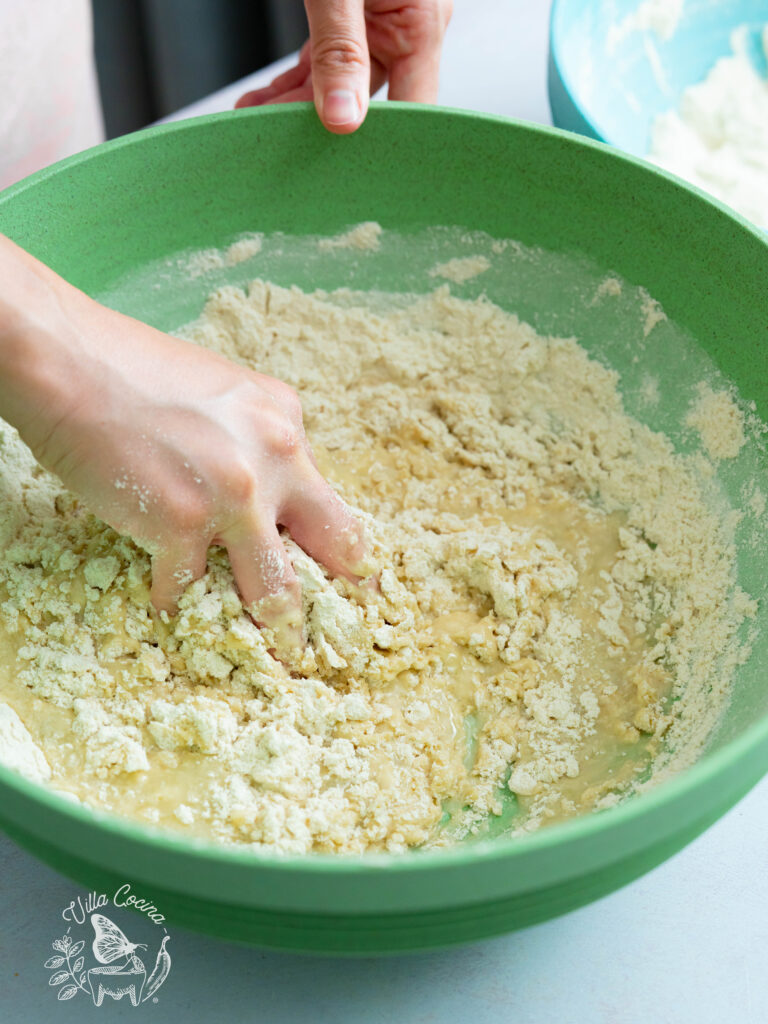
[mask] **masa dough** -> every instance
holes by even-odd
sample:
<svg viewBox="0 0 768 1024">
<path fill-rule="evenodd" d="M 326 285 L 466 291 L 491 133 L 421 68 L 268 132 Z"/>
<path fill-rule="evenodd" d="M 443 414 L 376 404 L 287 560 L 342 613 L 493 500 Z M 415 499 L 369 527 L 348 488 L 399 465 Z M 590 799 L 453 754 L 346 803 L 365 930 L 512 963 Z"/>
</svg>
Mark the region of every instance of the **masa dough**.
<svg viewBox="0 0 768 1024">
<path fill-rule="evenodd" d="M 746 443 L 744 414 L 727 391 L 714 391 L 706 382 L 701 382 L 698 387 L 698 395 L 688 412 L 686 418 L 686 425 L 696 430 L 708 455 L 715 460 L 736 458 Z"/>
<path fill-rule="evenodd" d="M 224 552 L 212 549 L 205 577 L 189 586 L 173 619 L 161 622 L 149 604 L 150 558 L 91 515 L 35 462 L 9 426 L 0 432 L 0 698 L 13 708 L 50 765 L 50 785 L 96 807 L 223 842 L 287 852 L 390 850 L 447 843 L 492 829 L 524 830 L 615 801 L 661 772 L 677 770 L 696 759 L 719 717 L 738 657 L 737 628 L 754 607 L 734 585 L 734 553 L 728 522 L 707 508 L 692 461 L 674 453 L 670 441 L 624 414 L 616 374 L 588 357 L 574 340 L 544 337 L 487 300 L 457 300 L 446 287 L 410 301 L 345 292 L 309 295 L 257 281 L 246 292 L 228 285 L 215 293 L 187 337 L 294 385 L 302 396 L 307 430 L 323 472 L 366 520 L 380 574 L 380 593 L 330 578 L 286 537 L 302 587 L 308 644 L 287 667 L 272 656 L 269 641 L 242 609 Z"/>
<path fill-rule="evenodd" d="M 3 764 L 34 782 L 47 782 L 51 775 L 50 767 L 43 753 L 35 743 L 31 735 L 13 708 L 7 704 L 0 702 L 0 748 Z"/>
</svg>

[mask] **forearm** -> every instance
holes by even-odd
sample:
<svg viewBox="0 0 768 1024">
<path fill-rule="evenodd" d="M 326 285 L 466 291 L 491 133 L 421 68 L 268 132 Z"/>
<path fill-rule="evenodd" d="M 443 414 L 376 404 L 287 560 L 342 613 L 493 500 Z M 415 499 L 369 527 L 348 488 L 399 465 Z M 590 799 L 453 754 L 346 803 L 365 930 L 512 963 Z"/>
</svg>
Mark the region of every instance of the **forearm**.
<svg viewBox="0 0 768 1024">
<path fill-rule="evenodd" d="M 48 268 L 5 237 L 0 234 L 0 416 L 17 428 L 26 442 L 35 450 L 44 443 L 47 430 L 59 407 L 63 413 L 77 376 L 78 335 L 73 325 L 82 308 L 89 300 Z"/>
<path fill-rule="evenodd" d="M 58 318 L 63 317 L 66 304 L 71 302 L 71 293 L 77 293 L 75 289 L 43 264 L 0 233 L 0 336 L 18 333 L 31 327 L 47 327 Z"/>
</svg>

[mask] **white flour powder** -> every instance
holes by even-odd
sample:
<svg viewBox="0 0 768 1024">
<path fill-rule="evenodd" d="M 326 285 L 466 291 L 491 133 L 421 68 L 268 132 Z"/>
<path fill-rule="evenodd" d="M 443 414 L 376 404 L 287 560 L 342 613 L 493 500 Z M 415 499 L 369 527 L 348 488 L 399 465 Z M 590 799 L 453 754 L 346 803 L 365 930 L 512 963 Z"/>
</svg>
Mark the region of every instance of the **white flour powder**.
<svg viewBox="0 0 768 1024">
<path fill-rule="evenodd" d="M 650 157 L 659 165 L 714 195 L 760 227 L 768 230 L 768 81 L 758 74 L 748 54 L 746 42 L 746 30 L 743 26 L 733 34 L 733 55 L 720 59 L 702 82 L 685 89 L 678 110 L 659 115 L 653 123 Z M 763 32 L 763 47 L 768 55 L 768 25 Z"/>
</svg>

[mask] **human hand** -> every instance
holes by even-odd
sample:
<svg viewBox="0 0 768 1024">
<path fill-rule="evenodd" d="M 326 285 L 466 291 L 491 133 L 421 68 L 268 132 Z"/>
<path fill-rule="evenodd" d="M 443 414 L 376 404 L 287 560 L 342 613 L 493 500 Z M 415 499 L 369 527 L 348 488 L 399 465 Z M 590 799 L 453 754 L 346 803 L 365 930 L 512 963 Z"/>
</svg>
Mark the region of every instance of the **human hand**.
<svg viewBox="0 0 768 1024">
<path fill-rule="evenodd" d="M 310 38 L 301 50 L 298 64 L 278 77 L 269 86 L 243 94 L 235 107 L 314 100 L 320 120 L 332 132 L 345 135 L 357 129 L 365 117 L 369 98 L 388 81 L 388 99 L 432 104 L 437 98 L 439 66 L 443 37 L 452 13 L 452 0 L 413 0 L 405 3 L 394 0 L 304 0 L 310 28 Z"/>
<path fill-rule="evenodd" d="M 280 381 L 249 371 L 208 350 L 170 336 L 95 303 L 23 253 L 25 264 L 42 269 L 54 300 L 38 290 L 33 318 L 16 315 L 12 330 L 3 335 L 3 307 L 0 301 L 0 413 L 15 425 L 40 462 L 55 474 L 100 518 L 147 549 L 152 555 L 152 601 L 157 609 L 171 613 L 186 586 L 205 572 L 208 545 L 220 544 L 227 548 L 235 580 L 244 603 L 258 623 L 273 626 L 282 644 L 300 639 L 300 588 L 277 528 L 283 524 L 296 542 L 334 574 L 356 579 L 364 551 L 362 528 L 316 468 L 302 425 L 301 408 L 296 392 Z"/>
</svg>

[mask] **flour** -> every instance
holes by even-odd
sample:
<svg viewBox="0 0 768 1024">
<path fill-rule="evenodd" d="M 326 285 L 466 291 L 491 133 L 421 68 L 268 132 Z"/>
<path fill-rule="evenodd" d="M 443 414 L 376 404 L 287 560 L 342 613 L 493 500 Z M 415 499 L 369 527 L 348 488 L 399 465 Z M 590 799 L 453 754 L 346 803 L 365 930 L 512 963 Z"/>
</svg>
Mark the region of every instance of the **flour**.
<svg viewBox="0 0 768 1024">
<path fill-rule="evenodd" d="M 35 743 L 31 735 L 15 711 L 7 704 L 0 702 L 0 749 L 3 765 L 16 771 L 31 781 L 43 783 L 51 778 L 51 769 L 42 751 Z"/>
<path fill-rule="evenodd" d="M 733 54 L 718 61 L 703 81 L 686 89 L 681 99 L 679 109 L 659 115 L 653 123 L 650 158 L 660 166 L 682 177 L 728 204 L 757 225 L 768 230 L 768 81 L 758 74 L 747 52 L 746 27 L 742 26 L 732 36 Z M 768 54 L 768 25 L 762 35 L 764 51 Z"/>
<path fill-rule="evenodd" d="M 602 280 L 596 290 L 591 303 L 593 305 L 599 302 L 606 297 L 619 297 L 622 293 L 622 284 L 620 280 L 610 274 Z"/>
<path fill-rule="evenodd" d="M 746 442 L 744 427 L 744 415 L 729 394 L 724 391 L 715 392 L 705 383 L 701 383 L 698 388 L 698 395 L 686 417 L 686 424 L 697 431 L 708 454 L 714 459 L 731 459 L 737 456 Z"/>
<path fill-rule="evenodd" d="M 643 334 L 646 338 L 650 333 L 658 324 L 663 322 L 667 319 L 666 315 L 658 302 L 649 295 L 644 289 L 640 289 L 641 303 L 641 310 L 644 317 Z"/>
<path fill-rule="evenodd" d="M 338 249 L 376 250 L 379 246 L 379 239 L 382 229 L 377 222 L 364 222 L 337 236 L 319 239 L 317 244 L 320 250 L 327 251 Z"/>
<path fill-rule="evenodd" d="M 214 248 L 196 251 L 184 258 L 183 263 L 186 272 L 193 278 L 203 276 L 225 268 L 233 267 L 257 255 L 261 251 L 264 237 L 256 232 L 243 235 L 224 249 Z"/>
<path fill-rule="evenodd" d="M 657 378 L 647 373 L 642 379 L 639 394 L 640 400 L 645 406 L 654 407 L 659 404 L 660 398 L 659 382 Z"/>
<path fill-rule="evenodd" d="M 310 295 L 257 281 L 246 291 L 221 287 L 186 336 L 233 359 L 290 382 L 301 392 L 307 430 L 321 470 L 364 519 L 379 589 L 333 580 L 286 536 L 286 548 L 301 584 L 307 646 L 276 658 L 271 631 L 257 628 L 242 607 L 224 551 L 211 549 L 206 575 L 186 588 L 175 617 L 157 617 L 149 604 L 150 559 L 89 514 L 34 462 L 11 428 L 0 429 L 0 626 L 15 672 L 0 688 L 50 762 L 52 784 L 93 805 L 220 842 L 287 852 L 389 850 L 447 844 L 483 831 L 511 805 L 517 811 L 511 829 L 522 831 L 622 799 L 642 776 L 676 772 L 697 758 L 722 713 L 734 667 L 746 655 L 735 634 L 755 606 L 734 584 L 733 522 L 707 508 L 695 461 L 675 454 L 669 440 L 625 415 L 616 374 L 589 358 L 574 340 L 544 337 L 485 299 L 459 300 L 445 286 L 411 301 L 346 292 Z"/>
<path fill-rule="evenodd" d="M 491 264 L 487 257 L 480 255 L 456 258 L 437 265 L 429 272 L 431 277 L 438 277 L 460 284 L 475 277 L 489 269 Z"/>
<path fill-rule="evenodd" d="M 761 520 L 765 514 L 768 507 L 768 500 L 765 495 L 756 482 L 753 482 L 745 487 L 744 502 L 747 508 L 756 521 Z"/>
<path fill-rule="evenodd" d="M 608 30 L 606 43 L 608 52 L 613 53 L 618 45 L 629 35 L 635 32 L 652 32 L 660 41 L 667 41 L 672 38 L 677 28 L 683 12 L 685 0 L 643 0 L 636 9 L 628 14 L 617 24 L 611 24 Z"/>
</svg>

